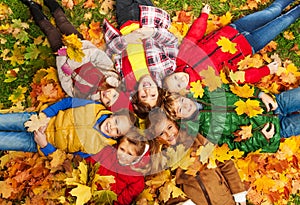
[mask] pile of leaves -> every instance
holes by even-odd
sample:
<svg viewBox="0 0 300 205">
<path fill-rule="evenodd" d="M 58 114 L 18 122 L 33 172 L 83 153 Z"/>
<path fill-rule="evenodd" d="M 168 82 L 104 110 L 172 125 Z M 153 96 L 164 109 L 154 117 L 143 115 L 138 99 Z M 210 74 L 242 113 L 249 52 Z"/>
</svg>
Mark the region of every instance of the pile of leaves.
<svg viewBox="0 0 300 205">
<path fill-rule="evenodd" d="M 214 168 L 217 161 L 234 160 L 242 179 L 249 189 L 247 197 L 249 204 L 286 204 L 291 205 L 300 203 L 300 178 L 299 174 L 300 146 L 300 137 L 292 137 L 281 142 L 279 150 L 275 154 L 251 153 L 244 157 L 242 152 L 236 150 L 230 151 L 226 145 L 219 147 L 200 147 L 196 154 L 192 157 L 180 147 L 175 150 L 170 148 L 167 153 L 168 161 L 170 168 L 148 178 L 146 182 L 146 188 L 136 201 L 137 204 L 163 204 L 171 198 L 185 195 L 175 184 L 174 171 L 179 167 L 193 176 L 200 165 L 205 165 L 210 168 Z M 0 84 L 2 97 L 0 104 L 1 112 L 36 111 L 66 96 L 59 84 L 55 67 L 55 58 L 44 35 L 32 20 L 27 7 L 17 0 L 3 0 L 0 4 L 0 63 L 1 67 Z M 58 150 L 49 157 L 44 157 L 37 153 L 2 152 L 0 160 L 0 204 L 112 204 L 117 196 L 109 190 L 109 184 L 114 182 L 113 178 L 100 176 L 96 172 L 99 165 L 91 165 L 83 160 Z M 241 71 L 249 67 L 259 67 L 275 60 L 280 63 L 280 69 L 276 74 L 265 77 L 256 86 L 271 94 L 275 94 L 299 86 L 299 79 L 300 53 L 299 49 L 300 35 L 300 20 L 290 27 L 261 51 L 253 56 L 248 56 L 238 64 Z M 115 1 L 109 0 L 61 0 L 60 2 L 70 20 L 85 38 L 101 49 L 106 49 L 101 28 L 102 19 L 106 18 L 115 25 L 116 24 L 114 12 Z M 272 0 L 243 0 L 239 1 L 219 0 L 210 0 L 209 3 L 212 7 L 212 13 L 209 17 L 207 33 L 222 27 L 244 15 L 267 6 Z M 193 0 L 186 1 L 168 0 L 156 0 L 155 5 L 168 11 L 172 17 L 172 24 L 170 31 L 176 35 L 180 42 L 187 32 L 193 21 L 199 14 L 205 2 Z M 204 78 L 202 82 L 197 82 L 191 86 L 195 97 L 203 95 L 200 84 L 205 84 L 211 90 L 218 88 L 223 83 L 230 83 L 232 92 L 251 96 L 251 86 L 238 86 L 233 83 L 241 80 L 241 75 L 226 75 L 217 76 L 210 67 L 201 74 Z M 231 42 L 224 38 L 218 43 L 225 51 L 234 52 Z M 239 133 L 239 141 L 251 136 L 251 128 L 244 126 Z M 259 113 L 250 111 L 258 110 L 249 103 L 250 110 L 240 109 L 242 113 L 247 112 L 255 115 Z M 38 0 L 49 19 L 53 22 L 53 19 L 42 1 Z M 100 192 L 96 190 L 97 183 L 106 188 Z"/>
</svg>

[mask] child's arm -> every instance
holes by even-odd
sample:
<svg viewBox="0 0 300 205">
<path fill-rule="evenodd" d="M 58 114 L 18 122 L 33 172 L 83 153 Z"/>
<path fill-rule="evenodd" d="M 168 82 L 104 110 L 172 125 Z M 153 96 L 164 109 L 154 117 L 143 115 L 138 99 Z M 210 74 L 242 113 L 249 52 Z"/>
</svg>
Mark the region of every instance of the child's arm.
<svg viewBox="0 0 300 205">
<path fill-rule="evenodd" d="M 193 42 L 194 42 L 198 41 L 202 39 L 205 33 L 206 32 L 208 15 L 209 15 L 210 11 L 211 10 L 209 5 L 207 3 L 203 8 L 201 13 L 199 17 L 194 21 L 187 34 L 184 39 L 187 39 Z"/>
<path fill-rule="evenodd" d="M 136 178 L 135 182 L 131 182 L 133 183 L 127 185 L 127 188 L 122 191 L 118 196 L 117 201 L 117 202 L 113 204 L 118 205 L 126 205 L 131 204 L 132 200 L 135 198 L 143 191 L 144 187 L 144 177 L 142 176 L 137 176 L 134 178 Z"/>
<path fill-rule="evenodd" d="M 244 184 L 243 184 L 236 168 L 233 161 L 232 160 L 228 160 L 223 163 L 219 163 L 218 166 L 220 169 L 225 179 L 229 186 L 231 192 L 234 198 L 236 203 L 242 203 L 246 202 L 246 196 L 247 192 L 245 189 Z"/>
<path fill-rule="evenodd" d="M 87 104 L 97 103 L 97 102 L 90 100 L 75 98 L 67 97 L 69 98 L 64 98 L 58 102 L 48 107 L 41 112 L 43 112 L 45 113 L 47 117 L 52 117 L 56 115 L 60 110 L 65 110 L 69 108 L 73 108 L 83 106 Z"/>
</svg>

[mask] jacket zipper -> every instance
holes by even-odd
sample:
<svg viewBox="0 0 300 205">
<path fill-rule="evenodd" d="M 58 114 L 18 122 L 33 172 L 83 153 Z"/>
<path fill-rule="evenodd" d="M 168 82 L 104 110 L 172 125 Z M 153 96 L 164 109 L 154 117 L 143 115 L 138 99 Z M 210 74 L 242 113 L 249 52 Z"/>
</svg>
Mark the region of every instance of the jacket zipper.
<svg viewBox="0 0 300 205">
<path fill-rule="evenodd" d="M 200 173 L 199 172 L 196 176 L 196 179 L 199 184 L 201 189 L 202 189 L 203 192 L 205 197 L 208 204 L 208 205 L 212 205 L 211 201 L 206 188 L 202 181 L 200 177 Z"/>
<path fill-rule="evenodd" d="M 204 61 L 211 56 L 219 49 L 221 48 L 221 46 L 217 46 L 219 47 L 216 47 L 213 51 L 203 58 L 196 63 L 192 66 L 193 70 L 195 68 Z M 241 33 L 237 33 L 236 35 L 229 39 L 231 40 L 231 41 L 238 37 L 240 34 Z"/>
</svg>

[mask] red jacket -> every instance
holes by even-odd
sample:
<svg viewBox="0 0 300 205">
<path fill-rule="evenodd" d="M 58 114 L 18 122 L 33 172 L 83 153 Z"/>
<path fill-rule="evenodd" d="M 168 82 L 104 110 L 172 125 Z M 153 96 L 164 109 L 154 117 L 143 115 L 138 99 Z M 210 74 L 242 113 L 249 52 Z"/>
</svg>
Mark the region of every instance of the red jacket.
<svg viewBox="0 0 300 205">
<path fill-rule="evenodd" d="M 226 26 L 205 36 L 204 36 L 206 29 L 207 25 L 207 21 L 208 15 L 203 12 L 200 17 L 195 20 L 184 39 L 179 49 L 179 53 L 177 59 L 177 69 L 182 69 L 187 66 L 191 67 L 195 70 L 194 75 L 198 75 L 201 70 L 206 70 L 208 66 L 212 67 L 219 73 L 221 69 L 225 66 L 229 68 L 229 70 L 236 71 L 238 70 L 238 65 L 236 64 L 247 56 L 252 54 L 252 47 L 244 36 L 231 26 Z M 258 69 L 256 68 L 248 68 L 245 72 L 245 82 L 239 82 L 242 83 L 254 83 L 259 81 L 263 77 L 270 74 L 269 66 L 264 66 Z M 233 54 L 226 52 L 221 51 L 221 46 L 217 46 L 217 41 L 222 37 L 228 38 L 231 42 L 236 43 L 236 47 L 237 51 Z"/>
<path fill-rule="evenodd" d="M 129 205 L 132 201 L 135 198 L 143 191 L 144 187 L 144 176 L 140 173 L 132 170 L 130 166 L 123 166 L 119 164 L 117 157 L 117 149 L 112 146 L 107 146 L 98 153 L 91 157 L 87 158 L 87 161 L 95 162 L 99 162 L 101 165 L 97 173 L 103 176 L 111 175 L 115 177 L 115 183 L 111 185 L 111 191 L 114 191 L 117 195 L 117 201 L 113 204 L 118 205 Z M 101 187 L 98 188 L 101 189 Z"/>
</svg>

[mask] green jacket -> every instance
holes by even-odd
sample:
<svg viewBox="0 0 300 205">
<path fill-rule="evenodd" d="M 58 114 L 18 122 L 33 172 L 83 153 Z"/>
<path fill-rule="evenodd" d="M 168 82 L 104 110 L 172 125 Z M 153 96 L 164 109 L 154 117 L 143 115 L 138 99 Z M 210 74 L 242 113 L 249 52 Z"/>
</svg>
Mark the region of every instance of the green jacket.
<svg viewBox="0 0 300 205">
<path fill-rule="evenodd" d="M 210 92 L 205 88 L 204 96 L 200 99 L 195 99 L 203 105 L 203 109 L 200 110 L 197 116 L 195 116 L 194 120 L 182 121 L 180 122 L 181 126 L 188 127 L 188 133 L 194 135 L 198 132 L 214 143 L 221 145 L 227 143 L 231 150 L 236 149 L 236 148 L 247 153 L 261 149 L 261 152 L 276 152 L 280 143 L 280 129 L 279 118 L 272 112 L 267 113 L 266 111 L 251 118 L 245 114 L 238 115 L 235 110 L 236 106 L 233 104 L 240 99 L 244 101 L 247 100 L 232 93 L 227 85 L 223 85 L 222 88 L 218 88 L 217 90 Z M 240 126 L 248 126 L 252 124 L 252 136 L 246 140 L 238 141 L 234 141 L 235 137 L 234 132 L 241 129 Z M 273 123 L 275 127 L 275 136 L 268 141 L 261 132 L 261 130 L 267 122 Z M 264 104 L 257 97 L 254 99 L 260 101 L 260 106 L 265 110 Z M 257 88 L 254 96 L 258 95 L 259 91 Z"/>
</svg>

